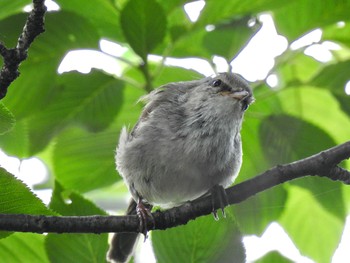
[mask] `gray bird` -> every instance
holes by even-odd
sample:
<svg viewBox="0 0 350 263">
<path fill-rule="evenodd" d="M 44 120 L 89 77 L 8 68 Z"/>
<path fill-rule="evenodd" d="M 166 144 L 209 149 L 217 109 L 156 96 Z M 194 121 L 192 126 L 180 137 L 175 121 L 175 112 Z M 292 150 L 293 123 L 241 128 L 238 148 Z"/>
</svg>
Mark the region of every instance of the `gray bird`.
<svg viewBox="0 0 350 263">
<path fill-rule="evenodd" d="M 117 169 L 123 178 L 133 198 L 126 214 L 135 214 L 140 209 L 142 213 L 145 205 L 155 205 L 165 208 L 175 207 L 209 193 L 217 187 L 226 188 L 231 184 L 237 176 L 242 162 L 242 149 L 240 132 L 243 116 L 245 111 L 253 100 L 252 92 L 248 85 L 239 75 L 231 73 L 221 73 L 215 76 L 193 81 L 170 83 L 155 90 L 141 100 L 147 102 L 141 115 L 133 130 L 129 134 L 125 126 L 121 133 L 116 155 L 116 161 Z M 131 254 L 139 234 L 135 233 L 119 233 L 114 235 L 107 257 L 111 262 L 127 262 Z"/>
</svg>

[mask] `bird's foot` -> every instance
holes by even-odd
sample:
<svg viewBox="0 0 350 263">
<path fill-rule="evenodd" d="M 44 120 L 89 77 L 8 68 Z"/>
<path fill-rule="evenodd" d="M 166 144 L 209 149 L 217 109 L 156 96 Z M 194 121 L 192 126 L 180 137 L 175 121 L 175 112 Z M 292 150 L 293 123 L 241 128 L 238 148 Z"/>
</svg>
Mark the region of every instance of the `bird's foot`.
<svg viewBox="0 0 350 263">
<path fill-rule="evenodd" d="M 222 212 L 222 216 L 225 218 L 226 216 L 224 208 L 229 204 L 225 189 L 220 185 L 216 185 L 211 189 L 212 203 L 212 213 L 216 221 L 220 219 L 219 218 L 216 210 L 215 207 L 220 207 L 220 208 Z"/>
<path fill-rule="evenodd" d="M 155 225 L 154 218 L 150 210 L 153 207 L 151 206 L 146 204 L 141 201 L 139 201 L 137 202 L 136 211 L 139 218 L 140 224 L 140 231 L 144 236 L 144 241 L 147 239 L 148 235 L 148 224 L 150 221 L 153 225 L 154 226 Z"/>
</svg>

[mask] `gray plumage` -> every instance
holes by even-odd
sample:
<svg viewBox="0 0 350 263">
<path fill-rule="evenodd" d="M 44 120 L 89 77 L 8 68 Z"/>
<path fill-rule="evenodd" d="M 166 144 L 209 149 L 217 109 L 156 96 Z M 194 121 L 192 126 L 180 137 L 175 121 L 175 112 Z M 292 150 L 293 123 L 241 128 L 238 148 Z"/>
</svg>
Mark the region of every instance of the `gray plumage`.
<svg viewBox="0 0 350 263">
<path fill-rule="evenodd" d="M 194 81 L 171 83 L 161 87 L 143 98 L 146 104 L 138 122 L 130 133 L 124 127 L 121 133 L 117 150 L 116 159 L 117 168 L 137 203 L 140 199 L 152 205 L 158 205 L 166 208 L 180 205 L 186 201 L 193 200 L 209 192 L 216 185 L 227 187 L 234 181 L 240 169 L 242 160 L 242 151 L 240 131 L 244 112 L 253 99 L 251 90 L 246 82 L 236 74 L 228 73 L 221 73 L 216 76 Z"/>
</svg>

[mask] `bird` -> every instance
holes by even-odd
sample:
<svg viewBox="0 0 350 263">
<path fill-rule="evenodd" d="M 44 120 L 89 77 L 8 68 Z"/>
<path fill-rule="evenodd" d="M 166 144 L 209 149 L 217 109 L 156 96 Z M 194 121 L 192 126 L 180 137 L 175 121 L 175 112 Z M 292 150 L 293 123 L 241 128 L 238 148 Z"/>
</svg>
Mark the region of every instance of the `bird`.
<svg viewBox="0 0 350 263">
<path fill-rule="evenodd" d="M 254 100 L 250 86 L 240 75 L 229 72 L 224 72 L 197 80 L 168 83 L 154 90 L 147 95 L 141 98 L 145 105 L 138 121 L 130 132 L 124 127 L 121 132 L 116 152 L 116 167 L 130 191 L 132 198 L 127 211 L 127 215 L 139 214 L 141 225 L 146 218 L 151 216 L 149 211 L 154 205 L 163 208 L 171 208 L 196 199 L 212 192 L 217 189 L 223 189 L 231 185 L 237 176 L 242 163 L 242 145 L 240 132 L 244 114 L 248 107 Z M 110 262 L 127 262 L 132 254 L 140 233 L 115 233 L 112 239 L 107 258 Z"/>
</svg>

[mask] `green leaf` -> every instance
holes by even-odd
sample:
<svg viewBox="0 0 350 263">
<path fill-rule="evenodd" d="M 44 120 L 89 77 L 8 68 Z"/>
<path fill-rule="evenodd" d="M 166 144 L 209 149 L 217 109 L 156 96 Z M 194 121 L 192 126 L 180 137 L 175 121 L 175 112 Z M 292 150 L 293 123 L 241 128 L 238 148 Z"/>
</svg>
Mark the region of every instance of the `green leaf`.
<svg viewBox="0 0 350 263">
<path fill-rule="evenodd" d="M 161 0 L 159 1 L 158 1 L 162 6 L 164 10 L 168 14 L 172 12 L 177 9 L 183 9 L 183 7 L 187 2 L 191 2 L 191 0 L 174 0 L 170 1 L 166 0 Z"/>
<path fill-rule="evenodd" d="M 318 87 L 327 88 L 334 93 L 341 94 L 345 95 L 345 85 L 350 79 L 350 60 L 334 63 L 323 68 L 308 84 L 313 85 Z"/>
<path fill-rule="evenodd" d="M 181 36 L 187 33 L 188 30 L 193 27 L 193 23 L 189 20 L 188 16 L 185 11 L 183 6 L 181 5 L 175 8 L 166 13 L 167 19 L 168 32 L 170 33 L 170 38 L 172 42 L 176 42 L 177 39 Z M 165 41 L 164 40 L 165 44 L 163 47 L 158 48 L 157 51 L 159 50 L 159 54 L 163 55 L 165 50 L 167 49 L 167 45 L 169 45 L 170 44 Z M 166 1 L 166 3 L 173 3 L 173 1 Z M 166 7 L 164 11 L 167 11 Z"/>
<path fill-rule="evenodd" d="M 0 240 L 0 252 L 1 262 L 32 262 L 49 263 L 46 253 L 44 249 L 44 240 L 45 236 L 43 235 L 28 233 L 15 233 L 5 239 Z"/>
<path fill-rule="evenodd" d="M 300 0 L 290 1 L 274 11 L 274 17 L 278 31 L 288 38 L 290 40 L 294 40 L 299 37 L 300 37 L 313 29 L 319 28 L 332 23 L 349 19 L 348 18 L 348 11 L 350 7 L 350 1 L 347 0 L 343 1 L 336 1 L 330 0 L 318 1 Z"/>
<path fill-rule="evenodd" d="M 281 101 L 276 97 L 276 93 L 264 85 L 254 88 L 254 95 L 257 101 L 251 105 L 245 114 L 244 120 L 241 133 L 243 146 L 243 163 L 237 179 L 235 183 L 241 182 L 253 177 L 270 168 L 266 155 L 264 147 L 260 144 L 259 137 L 259 127 L 264 116 L 268 116 L 276 112 L 282 112 Z M 283 187 L 279 186 L 272 191 L 266 191 L 255 196 L 233 207 L 239 227 L 244 234 L 255 234 L 260 235 L 271 221 L 277 220 L 283 211 L 286 198 L 286 193 Z"/>
<path fill-rule="evenodd" d="M 328 40 L 339 43 L 344 44 L 348 47 L 350 47 L 350 24 L 348 23 L 343 24 L 345 25 L 340 26 L 340 25 L 336 23 L 331 25 L 330 25 L 322 29 L 322 39 L 324 40 Z"/>
<path fill-rule="evenodd" d="M 46 215 L 54 215 L 54 212 L 50 211 L 37 196 L 34 195 L 25 184 L 6 171 L 6 170 L 0 167 L 0 184 L 1 188 L 0 197 L 0 214 L 23 214 Z M 8 236 L 10 232 L 0 232 L 0 238 Z"/>
<path fill-rule="evenodd" d="M 248 23 L 249 17 L 232 21 L 229 23 L 222 24 L 218 26 L 212 31 L 208 32 L 203 39 L 203 46 L 208 49 L 209 52 L 223 57 L 228 61 L 230 61 L 243 49 L 245 44 L 252 38 L 259 29 L 260 28 L 249 28 Z"/>
<path fill-rule="evenodd" d="M 290 263 L 294 262 L 290 260 L 281 255 L 278 251 L 271 251 L 262 258 L 255 261 L 253 262 L 256 263 L 278 263 Z"/>
<path fill-rule="evenodd" d="M 276 96 L 276 92 L 272 90 L 265 85 L 254 87 L 253 91 L 256 102 L 249 106 L 249 108 L 245 113 L 244 120 L 241 132 L 243 148 L 243 163 L 238 178 L 236 179 L 236 183 L 241 182 L 259 174 L 269 168 L 270 165 L 266 159 L 265 150 L 261 145 L 259 139 L 259 129 L 262 119 L 272 114 L 282 112 L 282 101 Z"/>
<path fill-rule="evenodd" d="M 47 108 L 42 108 L 41 112 L 33 116 L 30 120 L 31 126 L 30 133 L 32 152 L 36 152 L 42 149 L 54 135 L 70 124 L 80 125 L 91 131 L 97 132 L 106 129 L 111 123 L 121 108 L 123 99 L 123 82 L 100 72 L 95 71 L 87 75 L 80 74 L 76 72 L 66 73 L 58 77 L 54 90 L 56 90 L 57 94 L 53 94 L 51 100 L 47 100 Z"/>
<path fill-rule="evenodd" d="M 12 15 L 16 13 L 20 13 L 23 12 L 23 8 L 27 5 L 33 2 L 29 0 L 15 0 L 17 1 L 9 0 L 2 0 L 0 3 L 0 20 L 4 18 Z M 23 23 L 22 28 L 24 25 Z"/>
<path fill-rule="evenodd" d="M 59 212 L 61 215 L 68 216 L 77 216 L 98 215 L 106 215 L 106 212 L 96 206 L 96 205 L 79 194 L 71 190 L 66 190 L 57 182 L 55 182 L 55 186 L 50 203 L 50 208 L 55 211 Z"/>
<path fill-rule="evenodd" d="M 105 258 L 107 250 L 107 240 L 108 234 L 102 234 L 98 235 L 94 234 L 49 234 L 46 239 L 45 244 L 46 249 L 50 262 L 65 262 L 105 262 Z M 63 215 L 75 216 L 90 215 L 105 215 L 106 213 L 97 207 L 91 202 L 85 199 L 78 194 L 70 191 L 66 191 L 56 182 L 51 202 L 49 207 L 59 212 Z"/>
<path fill-rule="evenodd" d="M 234 209 L 238 224 L 243 234 L 248 235 L 260 235 L 264 232 L 266 228 L 270 223 L 279 219 L 284 210 L 285 203 L 287 199 L 287 193 L 283 186 L 276 186 L 272 190 L 268 190 L 258 194 L 241 203 L 234 206 L 233 209 Z"/>
<path fill-rule="evenodd" d="M 35 40 L 29 49 L 28 58 L 21 64 L 20 68 L 21 76 L 12 84 L 8 91 L 7 95 L 2 101 L 16 117 L 18 120 L 36 113 L 46 106 L 52 95 L 57 93 L 55 82 L 58 75 L 57 70 L 61 61 L 68 51 L 77 48 L 98 48 L 99 37 L 94 28 L 86 19 L 69 12 L 55 12 L 46 14 L 45 25 L 46 32 Z M 16 32 L 16 28 L 23 28 L 23 23 L 18 22 L 25 19 L 26 15 L 22 14 L 20 15 L 12 16 L 4 21 L 0 21 L 0 33 L 8 35 L 9 40 L 15 41 L 22 29 Z"/>
<path fill-rule="evenodd" d="M 4 169 L 0 167 L 0 183 L 1 187 L 0 202 L 0 213 L 7 214 L 23 214 L 46 215 L 53 215 L 54 213 L 48 209 L 38 197 L 34 195 L 24 183 L 17 179 L 11 174 Z"/>
<path fill-rule="evenodd" d="M 179 67 L 169 66 L 164 66 L 158 76 L 157 75 L 154 81 L 154 85 L 155 87 L 159 87 L 168 83 L 175 82 L 184 81 L 188 81 L 196 79 L 200 79 L 204 77 L 203 75 L 193 70 L 190 70 Z"/>
<path fill-rule="evenodd" d="M 5 98 L 4 97 L 3 102 L 13 113 L 17 120 L 21 120 L 30 115 L 38 112 L 43 105 L 47 105 L 47 98 L 52 91 L 51 85 L 54 83 L 59 62 L 58 60 L 53 59 L 49 61 L 31 61 L 32 59 L 31 55 L 29 55 L 28 59 L 24 61 L 20 68 L 21 76 L 12 83 Z M 37 73 L 41 71 L 41 75 Z"/>
<path fill-rule="evenodd" d="M 346 216 L 346 204 L 343 195 L 342 191 L 343 183 L 339 182 L 330 181 L 330 180 L 326 178 L 312 177 L 306 177 L 308 178 L 303 178 L 299 180 L 293 181 L 292 184 L 302 187 L 309 190 L 315 197 L 321 205 L 340 220 L 344 221 Z M 334 205 L 336 202 L 336 206 Z"/>
<path fill-rule="evenodd" d="M 1 103 L 0 104 L 0 135 L 4 134 L 12 130 L 14 126 L 16 121 L 12 113 Z"/>
<path fill-rule="evenodd" d="M 115 128 L 119 131 L 120 131 L 123 126 L 132 127 L 132 125 L 136 123 L 141 113 L 142 109 L 142 104 L 138 103 L 141 96 L 145 95 L 145 94 L 144 90 L 128 85 L 126 85 L 124 91 L 124 96 L 123 100 L 124 102 L 119 115 L 118 113 L 116 124 L 117 124 Z M 130 74 L 130 78 L 131 77 L 135 76 L 132 74 Z"/>
<path fill-rule="evenodd" d="M 348 95 L 344 95 L 334 94 L 334 96 L 338 101 L 343 111 L 350 117 L 350 96 Z"/>
<path fill-rule="evenodd" d="M 328 134 L 318 127 L 300 119 L 290 116 L 280 114 L 282 115 L 272 115 L 265 119 L 261 124 L 259 133 L 262 146 L 265 150 L 265 153 L 271 165 L 287 163 L 310 156 L 335 145 L 334 141 Z"/>
<path fill-rule="evenodd" d="M 180 27 L 176 30 L 184 30 L 180 33 L 176 31 L 173 31 L 173 37 L 176 40 L 171 50 L 170 54 L 171 56 L 183 58 L 188 57 L 197 57 L 210 59 L 213 55 L 202 45 L 204 36 L 208 33 L 204 30 L 189 31 L 184 29 Z"/>
<path fill-rule="evenodd" d="M 106 262 L 107 244 L 107 234 L 98 235 L 96 234 L 49 234 L 46 239 L 45 245 L 47 253 L 51 263 L 74 263 L 79 262 L 83 263 L 100 262 Z"/>
<path fill-rule="evenodd" d="M 326 89 L 322 89 L 308 86 L 297 86 L 297 87 L 280 90 L 276 95 L 283 103 L 281 104 L 284 113 L 306 121 L 322 129 L 335 140 L 336 143 L 340 143 L 349 140 L 350 121 L 348 116 L 340 109 L 339 104 L 330 91 Z M 322 145 L 322 142 L 317 142 L 316 144 Z"/>
<path fill-rule="evenodd" d="M 74 189 L 78 191 L 88 191 L 97 188 L 107 186 L 121 179 L 118 175 L 115 169 L 115 151 L 120 130 L 124 126 L 130 126 L 136 123 L 141 111 L 141 105 L 136 105 L 136 103 L 144 91 L 133 87 L 126 86 L 124 90 L 124 103 L 116 122 L 111 127 L 104 131 L 99 133 L 92 133 L 76 128 L 68 129 L 58 136 L 57 141 L 54 147 L 53 156 L 53 160 L 54 172 L 57 180 L 67 189 Z"/>
<path fill-rule="evenodd" d="M 84 1 L 82 5 L 82 0 L 58 0 L 56 1 L 63 11 L 68 11 L 73 12 L 77 14 L 86 18 L 95 27 L 98 32 L 100 37 L 105 38 L 116 40 L 122 40 L 122 35 L 119 23 L 119 14 L 115 6 L 112 1 L 108 0 L 94 0 Z"/>
<path fill-rule="evenodd" d="M 267 158 L 272 166 L 279 164 L 287 163 L 307 157 L 334 146 L 335 142 L 328 134 L 318 127 L 300 119 L 286 115 L 271 115 L 262 122 L 259 133 L 261 142 Z M 344 221 L 345 213 L 345 205 L 343 201 L 341 190 L 341 183 L 333 182 L 323 178 L 303 178 L 291 183 L 304 187 L 312 192 L 321 205 L 340 219 Z M 338 205 L 334 206 L 335 201 Z"/>
<path fill-rule="evenodd" d="M 16 157 L 22 158 L 29 157 L 29 137 L 28 132 L 27 123 L 24 119 L 20 121 L 16 122 L 15 126 L 9 132 L 2 135 L 0 135 L 0 148 L 4 151 L 9 155 L 18 156 Z"/>
<path fill-rule="evenodd" d="M 303 255 L 310 257 L 317 262 L 322 263 L 331 262 L 331 259 L 339 243 L 342 233 L 344 223 L 326 210 L 320 204 L 310 192 L 300 187 L 290 185 L 288 188 L 289 196 L 286 205 L 285 212 L 279 221 L 288 234 L 299 249 Z"/>
<path fill-rule="evenodd" d="M 21 14 L 16 14 L 11 16 L 7 15 L 4 19 L 0 20 L 0 27 L 1 33 L 0 38 L 1 36 L 1 42 L 8 48 L 17 46 L 16 45 L 18 40 L 18 38 L 22 31 L 26 21 L 28 14 L 25 14 L 21 12 L 17 12 Z M 2 61 L 2 56 L 1 59 Z"/>
<path fill-rule="evenodd" d="M 350 80 L 350 61 L 344 61 L 324 67 L 309 83 L 311 85 L 324 88 L 329 89 L 338 101 L 343 111 L 347 113 L 350 117 L 350 96 L 345 93 L 345 86 Z"/>
<path fill-rule="evenodd" d="M 53 158 L 54 172 L 58 181 L 67 189 L 72 189 L 80 192 L 84 192 L 109 185 L 117 181 L 118 178 L 115 169 L 114 154 L 117 143 L 118 133 L 115 129 L 111 129 L 98 133 L 90 133 L 77 128 L 73 128 L 65 131 L 59 136 L 53 152 Z"/>
<path fill-rule="evenodd" d="M 249 28 L 247 25 L 249 17 L 235 17 L 230 21 L 225 21 L 216 26 L 215 30 L 209 32 L 203 27 L 190 27 L 182 24 L 176 25 L 170 29 L 172 40 L 174 42 L 170 51 L 170 55 L 176 57 L 197 57 L 211 59 L 215 55 L 219 55 L 224 57 L 230 61 L 244 48 L 244 44 L 257 32 L 258 27 Z M 162 54 L 159 50 L 158 54 Z"/>
<path fill-rule="evenodd" d="M 190 221 L 187 225 L 161 231 L 152 231 L 152 242 L 155 254 L 158 262 L 194 262 L 230 262 L 234 258 L 236 262 L 245 262 L 245 250 L 242 244 L 242 238 L 232 217 L 232 214 L 228 213 L 228 217 L 215 221 L 211 215 L 199 218 L 194 221 Z"/>
<path fill-rule="evenodd" d="M 242 15 L 248 15 L 261 12 L 267 10 L 272 10 L 276 8 L 285 4 L 280 1 L 276 0 L 259 0 L 261 1 L 249 0 L 244 1 L 236 0 L 232 0 L 228 1 L 224 0 L 210 0 L 206 1 L 206 5 L 202 11 L 198 21 L 196 22 L 196 26 L 202 28 L 208 25 L 215 25 L 223 21 L 231 20 L 233 18 L 242 17 Z"/>
<path fill-rule="evenodd" d="M 130 45 L 137 54 L 145 61 L 147 61 L 147 55 L 163 40 L 166 30 L 166 17 L 162 8 L 156 1 L 152 0 L 145 1 L 143 0 L 130 0 L 125 6 L 121 12 L 120 20 L 122 29 L 125 36 Z"/>
<path fill-rule="evenodd" d="M 287 50 L 281 57 L 277 58 L 277 66 L 275 67 L 276 73 L 279 78 L 279 87 L 287 87 L 292 85 L 296 85 L 300 83 L 304 83 L 310 81 L 319 71 L 323 64 L 311 57 L 304 54 L 304 49 L 294 51 L 292 50 Z"/>
</svg>

